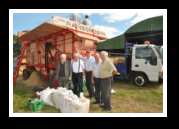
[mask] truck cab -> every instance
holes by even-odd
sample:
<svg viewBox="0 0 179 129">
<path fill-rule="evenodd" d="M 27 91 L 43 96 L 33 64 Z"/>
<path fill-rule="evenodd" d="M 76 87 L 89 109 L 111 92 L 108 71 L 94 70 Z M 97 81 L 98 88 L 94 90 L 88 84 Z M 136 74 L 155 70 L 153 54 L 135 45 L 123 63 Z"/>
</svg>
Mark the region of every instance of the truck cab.
<svg viewBox="0 0 179 129">
<path fill-rule="evenodd" d="M 162 72 L 163 72 L 162 55 L 160 50 L 158 46 L 150 44 L 143 44 L 137 45 L 137 44 L 132 47 L 131 58 L 131 62 L 130 77 L 134 83 L 138 86 L 142 86 L 146 84 L 149 81 L 153 82 L 157 82 L 161 79 L 163 75 Z"/>
</svg>

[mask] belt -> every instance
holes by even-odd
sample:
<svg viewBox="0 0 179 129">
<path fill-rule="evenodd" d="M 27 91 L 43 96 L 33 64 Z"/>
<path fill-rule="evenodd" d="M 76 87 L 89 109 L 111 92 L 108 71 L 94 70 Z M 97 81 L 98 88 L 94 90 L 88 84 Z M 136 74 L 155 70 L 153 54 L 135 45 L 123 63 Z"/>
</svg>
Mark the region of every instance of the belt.
<svg viewBox="0 0 179 129">
<path fill-rule="evenodd" d="M 86 71 L 85 69 L 85 72 L 93 72 L 91 71 Z"/>
<path fill-rule="evenodd" d="M 77 73 L 73 72 L 71 73 L 74 74 L 82 74 L 82 72 Z"/>
<path fill-rule="evenodd" d="M 107 77 L 105 78 L 99 78 L 103 80 L 107 79 L 111 79 L 113 77 Z"/>
</svg>

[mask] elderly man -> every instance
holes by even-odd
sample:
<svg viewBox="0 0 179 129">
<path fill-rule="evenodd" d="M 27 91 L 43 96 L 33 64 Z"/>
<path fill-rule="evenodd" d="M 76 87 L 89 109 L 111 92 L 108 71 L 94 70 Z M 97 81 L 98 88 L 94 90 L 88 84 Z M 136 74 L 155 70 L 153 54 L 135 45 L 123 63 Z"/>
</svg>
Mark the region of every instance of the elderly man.
<svg viewBox="0 0 179 129">
<path fill-rule="evenodd" d="M 99 53 L 96 53 L 94 57 L 95 57 L 95 62 L 93 66 L 93 74 L 92 72 L 93 78 L 95 89 L 95 96 L 96 102 L 94 102 L 94 104 L 98 104 L 99 103 L 100 105 L 101 101 L 101 97 L 100 82 L 100 77 L 99 73 L 100 71 L 101 59 Z"/>
<path fill-rule="evenodd" d="M 93 56 L 91 56 L 90 51 L 87 51 L 86 53 L 86 57 L 84 58 L 85 57 L 81 58 L 84 60 L 85 67 L 85 71 L 86 85 L 88 91 L 89 97 L 90 98 L 92 98 L 94 95 L 94 88 L 92 84 L 92 73 L 93 67 L 95 60 Z"/>
<path fill-rule="evenodd" d="M 76 94 L 78 96 L 80 96 L 80 93 L 84 92 L 83 91 L 83 77 L 84 67 L 84 63 L 80 58 L 80 57 L 79 53 L 75 53 L 73 54 L 72 67 L 72 79 L 74 87 L 73 91 L 75 95 Z"/>
<path fill-rule="evenodd" d="M 71 81 L 71 77 L 72 71 L 71 66 L 71 62 L 66 59 L 66 54 L 61 54 L 60 59 L 60 61 L 58 63 L 55 75 L 55 79 L 58 80 L 59 80 L 60 84 L 60 86 L 68 88 L 72 88 L 70 87 Z"/>
<path fill-rule="evenodd" d="M 112 108 L 111 103 L 111 86 L 113 73 L 117 73 L 117 71 L 113 63 L 108 57 L 108 53 L 106 51 L 102 51 L 100 54 L 102 61 L 102 62 L 100 66 L 100 72 L 99 72 L 101 80 L 100 82 L 102 94 L 102 101 L 104 105 L 102 106 L 104 109 L 105 110 L 109 110 L 109 112 Z"/>
</svg>

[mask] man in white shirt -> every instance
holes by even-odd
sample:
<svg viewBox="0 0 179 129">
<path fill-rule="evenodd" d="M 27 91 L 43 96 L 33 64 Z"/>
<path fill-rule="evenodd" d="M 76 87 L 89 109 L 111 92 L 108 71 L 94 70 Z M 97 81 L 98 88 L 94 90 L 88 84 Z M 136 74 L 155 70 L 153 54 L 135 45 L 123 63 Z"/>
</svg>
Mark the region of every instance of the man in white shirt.
<svg viewBox="0 0 179 129">
<path fill-rule="evenodd" d="M 95 60 L 93 56 L 90 55 L 90 51 L 88 51 L 86 52 L 86 56 L 87 57 L 83 58 L 85 66 L 85 71 L 86 85 L 89 95 L 89 98 L 92 98 L 94 95 L 94 88 L 92 84 L 92 71 Z"/>
<path fill-rule="evenodd" d="M 96 53 L 94 57 L 95 57 L 95 61 L 93 67 L 93 72 L 92 70 L 93 74 L 92 72 L 94 82 L 95 90 L 95 96 L 96 102 L 93 103 L 97 104 L 99 103 L 100 105 L 102 102 L 101 101 L 101 97 L 100 82 L 100 72 L 99 74 L 100 70 L 101 60 L 99 53 Z"/>
<path fill-rule="evenodd" d="M 80 92 L 83 92 L 83 75 L 84 69 L 85 65 L 84 67 L 84 63 L 79 57 L 79 53 L 75 53 L 73 54 L 72 65 L 72 80 L 74 87 L 73 91 L 75 95 L 76 94 L 78 96 L 80 96 Z"/>
</svg>

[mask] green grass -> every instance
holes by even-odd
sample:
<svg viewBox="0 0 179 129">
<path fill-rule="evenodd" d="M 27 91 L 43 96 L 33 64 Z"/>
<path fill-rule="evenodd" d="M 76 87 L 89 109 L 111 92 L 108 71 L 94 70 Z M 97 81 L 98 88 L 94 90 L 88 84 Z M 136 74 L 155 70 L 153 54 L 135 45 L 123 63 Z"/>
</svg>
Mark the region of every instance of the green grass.
<svg viewBox="0 0 179 129">
<path fill-rule="evenodd" d="M 132 85 L 132 84 L 121 82 L 116 82 L 113 87 L 116 91 L 116 94 L 112 95 L 112 98 L 113 112 L 162 112 L 163 106 L 162 108 L 163 102 L 163 98 L 162 85 L 150 84 L 145 87 L 137 87 Z"/>
<path fill-rule="evenodd" d="M 14 112 L 33 112 L 26 106 L 28 99 L 32 99 L 35 98 L 35 94 L 32 92 L 32 88 L 31 87 L 27 87 L 20 83 L 17 83 L 15 87 L 14 86 L 13 102 L 13 106 L 14 106 L 13 108 Z M 59 110 L 53 107 L 45 105 L 41 111 L 38 112 L 54 113 L 59 112 Z"/>
<path fill-rule="evenodd" d="M 155 84 L 151 83 L 144 87 L 137 87 L 133 85 L 126 82 L 122 82 L 118 81 L 120 82 L 114 82 L 113 87 L 113 88 L 116 92 L 116 93 L 112 95 L 112 111 L 110 112 L 121 113 L 125 113 L 132 112 L 130 113 L 151 112 L 162 112 L 163 107 L 163 94 L 162 89 L 163 91 L 163 86 L 158 84 Z M 14 87 L 13 102 L 13 106 L 14 112 L 31 112 L 26 105 L 27 100 L 30 98 L 34 98 L 35 96 L 30 87 L 26 87 L 23 83 L 17 83 Z M 94 113 L 98 113 L 105 112 L 96 104 L 92 104 L 91 102 L 90 107 L 90 112 Z M 39 112 L 53 113 L 58 112 L 61 112 L 60 111 L 53 107 L 47 106 L 45 105 L 43 109 Z M 92 99 L 93 103 L 94 99 Z M 85 95 L 87 94 L 86 92 Z"/>
</svg>

